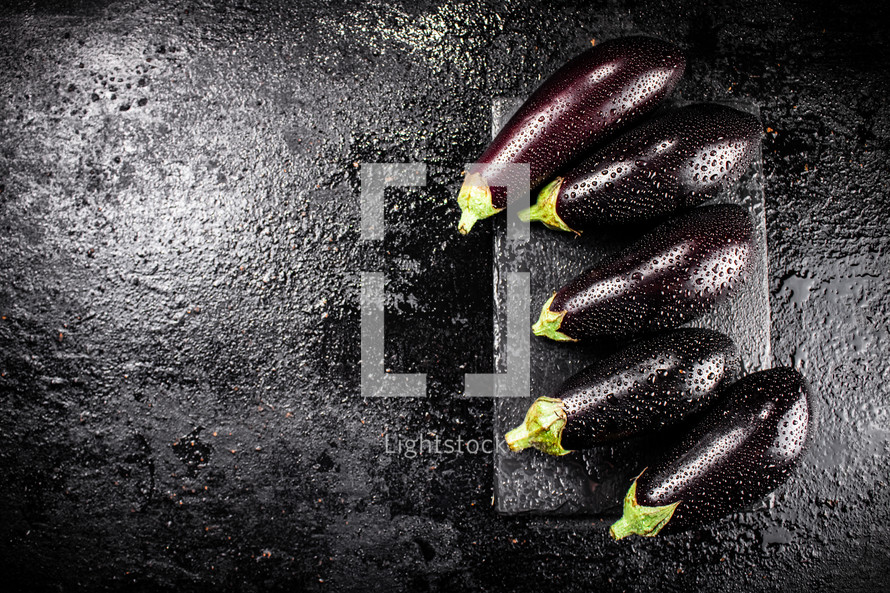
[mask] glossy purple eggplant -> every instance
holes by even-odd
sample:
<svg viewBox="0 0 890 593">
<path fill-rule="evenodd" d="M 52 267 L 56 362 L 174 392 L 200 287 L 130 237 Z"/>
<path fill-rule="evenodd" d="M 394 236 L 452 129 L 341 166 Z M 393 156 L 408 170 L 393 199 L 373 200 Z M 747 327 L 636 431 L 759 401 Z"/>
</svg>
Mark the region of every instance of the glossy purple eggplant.
<svg viewBox="0 0 890 593">
<path fill-rule="evenodd" d="M 609 530 L 613 538 L 620 539 L 631 534 L 653 536 L 708 523 L 731 512 L 738 511 L 765 496 L 785 481 L 802 456 L 810 427 L 809 389 L 806 380 L 791 368 L 777 368 L 746 376 L 731 386 L 719 404 L 692 428 L 682 443 L 640 474 L 632 484 L 625 498 L 624 514 Z"/>
<path fill-rule="evenodd" d="M 746 209 L 737 205 L 721 204 L 696 208 L 657 227 L 630 247 L 581 274 L 555 293 L 544 305 L 539 319 L 533 326 L 534 334 L 560 341 L 590 340 L 607 335 L 629 335 L 671 329 L 700 316 L 731 294 L 747 277 L 755 250 L 752 220 Z"/>
<path fill-rule="evenodd" d="M 685 61 L 681 51 L 670 43 L 646 37 L 628 37 L 608 41 L 588 49 L 568 62 L 542 83 L 503 128 L 477 161 L 477 167 L 466 176 L 458 197 L 462 213 L 458 230 L 465 235 L 477 220 L 491 216 L 507 207 L 506 187 L 515 184 L 515 168 L 509 165 L 528 164 L 531 189 L 537 188 L 563 167 L 577 160 L 605 138 L 637 120 L 652 110 L 671 92 L 683 73 Z"/>
<path fill-rule="evenodd" d="M 738 349 L 730 338 L 713 330 L 684 328 L 643 339 L 604 359 L 589 366 L 567 380 L 549 397 L 538 398 L 531 406 L 522 425 L 506 434 L 505 438 L 511 450 L 519 451 L 531 446 L 553 455 L 560 455 L 612 441 L 658 430 L 678 423 L 713 404 L 717 399 L 725 382 L 733 380 L 741 367 Z"/>
<path fill-rule="evenodd" d="M 748 167 L 760 144 L 761 128 L 757 116 L 727 106 L 707 103 L 690 105 L 669 111 L 627 132 L 545 187 L 539 195 L 537 204 L 520 215 L 524 220 L 539 220 L 552 229 L 578 232 L 599 226 L 636 222 L 663 216 L 701 203 L 714 197 L 737 181 Z"/>
</svg>

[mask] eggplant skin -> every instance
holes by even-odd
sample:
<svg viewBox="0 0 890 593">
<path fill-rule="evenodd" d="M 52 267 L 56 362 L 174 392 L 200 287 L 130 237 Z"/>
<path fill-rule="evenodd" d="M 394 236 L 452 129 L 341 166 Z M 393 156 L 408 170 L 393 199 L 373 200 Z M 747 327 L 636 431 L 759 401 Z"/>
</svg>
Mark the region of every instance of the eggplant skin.
<svg viewBox="0 0 890 593">
<path fill-rule="evenodd" d="M 711 405 L 720 395 L 723 385 L 734 378 L 741 366 L 738 351 L 731 338 L 712 330 L 686 328 L 646 338 L 584 369 L 564 382 L 551 397 L 540 397 L 532 403 L 521 425 L 504 435 L 510 449 L 515 452 L 534 447 L 545 453 L 558 456 L 612 441 L 658 430 L 681 421 Z"/>
<path fill-rule="evenodd" d="M 733 293 L 748 275 L 755 250 L 753 224 L 746 209 L 738 205 L 721 204 L 696 208 L 659 226 L 632 245 L 599 265 L 585 271 L 556 292 L 544 306 L 539 320 L 533 327 L 534 333 L 562 341 L 583 341 L 607 335 L 629 335 L 671 329 L 699 317 Z"/>
<path fill-rule="evenodd" d="M 714 197 L 738 181 L 750 164 L 760 145 L 761 127 L 757 116 L 723 105 L 703 103 L 690 105 L 670 111 L 631 130 L 597 152 L 563 177 L 555 201 L 555 212 L 570 230 L 580 231 L 598 226 L 630 223 L 655 218 L 697 205 Z"/>
<path fill-rule="evenodd" d="M 657 507 L 679 503 L 662 531 L 666 533 L 704 524 L 743 508 L 767 495 L 786 480 L 804 452 L 810 427 L 810 389 L 804 377 L 794 369 L 781 367 L 748 375 L 731 386 L 719 404 L 697 424 L 678 447 L 643 472 L 636 480 L 636 501 L 640 506 Z"/>
<path fill-rule="evenodd" d="M 537 188 L 562 168 L 578 159 L 608 136 L 635 122 L 655 108 L 674 88 L 685 70 L 685 58 L 680 49 L 671 43 L 648 37 L 626 37 L 607 41 L 590 48 L 573 58 L 542 83 L 512 117 L 478 159 L 473 171 L 465 181 L 458 200 L 463 211 L 460 232 L 467 234 L 475 221 L 507 207 L 507 186 L 511 184 L 512 169 L 503 165 L 528 163 L 531 189 Z"/>
<path fill-rule="evenodd" d="M 691 415 L 712 405 L 719 397 L 722 386 L 735 378 L 740 369 L 739 351 L 728 336 L 712 330 L 686 328 L 660 334 L 637 342 L 607 358 L 586 368 L 565 382 L 552 396 L 563 400 L 566 418 L 561 438 L 562 447 L 568 450 L 584 449 L 603 443 L 661 429 L 679 423 Z"/>
<path fill-rule="evenodd" d="M 506 193 L 503 187 L 496 185 L 499 177 L 498 163 L 529 163 L 531 188 L 538 187 L 562 167 L 578 158 L 608 135 L 631 124 L 656 107 L 675 87 L 685 68 L 685 59 L 681 51 L 673 44 L 649 37 L 626 37 L 611 40 L 589 48 L 568 62 L 545 81 L 517 111 L 479 158 L 478 163 L 493 165 L 478 171 L 492 187 L 492 203 L 495 208 L 506 208 Z"/>
</svg>

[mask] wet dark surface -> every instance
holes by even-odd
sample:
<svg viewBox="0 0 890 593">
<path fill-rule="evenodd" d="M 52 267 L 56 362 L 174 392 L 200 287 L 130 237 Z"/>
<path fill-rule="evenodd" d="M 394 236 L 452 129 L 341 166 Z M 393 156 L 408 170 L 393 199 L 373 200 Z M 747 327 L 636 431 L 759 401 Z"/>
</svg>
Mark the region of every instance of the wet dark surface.
<svg viewBox="0 0 890 593">
<path fill-rule="evenodd" d="M 0 477 L 0 575 L 18 589 L 337 590 L 514 590 L 535 580 L 563 590 L 631 590 L 878 591 L 890 567 L 889 463 L 887 246 L 888 46 L 882 25 L 884 5 L 740 4 L 629 2 L 541 7 L 473 2 L 457 6 L 371 3 L 351 8 L 277 3 L 21 3 L 0 15 Z M 788 483 L 752 510 L 678 536 L 612 543 L 606 518 L 502 518 L 492 510 L 492 456 L 466 453 L 411 456 L 405 446 L 423 436 L 481 441 L 491 435 L 491 400 L 461 398 L 464 372 L 491 372 L 491 230 L 485 223 L 459 238 L 456 193 L 463 164 L 479 156 L 489 137 L 492 95 L 521 96 L 591 40 L 638 33 L 670 38 L 690 52 L 677 97 L 688 100 L 739 98 L 758 102 L 766 129 L 764 155 L 774 363 L 800 367 L 812 385 L 817 429 L 801 466 Z M 427 399 L 366 400 L 359 397 L 359 273 L 387 271 L 387 369 L 429 374 Z M 428 187 L 387 191 L 386 238 L 368 245 L 359 241 L 359 169 L 362 162 L 424 162 Z"/>
</svg>

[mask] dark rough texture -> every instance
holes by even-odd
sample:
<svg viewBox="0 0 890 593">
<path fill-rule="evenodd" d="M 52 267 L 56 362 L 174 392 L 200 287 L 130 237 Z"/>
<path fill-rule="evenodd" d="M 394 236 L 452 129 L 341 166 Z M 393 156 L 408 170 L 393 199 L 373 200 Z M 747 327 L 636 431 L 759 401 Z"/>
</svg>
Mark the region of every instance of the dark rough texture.
<svg viewBox="0 0 890 593">
<path fill-rule="evenodd" d="M 735 292 L 749 277 L 755 250 L 754 232 L 750 214 L 744 207 L 734 204 L 717 204 L 697 208 L 664 222 L 621 251 L 582 273 L 558 289 L 546 309 L 555 313 L 564 312 L 557 329 L 574 340 L 594 342 L 604 336 L 624 336 L 671 329 L 699 317 Z"/>
<path fill-rule="evenodd" d="M 555 203 L 555 211 L 570 229 L 578 230 L 657 218 L 701 203 L 715 197 L 738 180 L 750 164 L 762 136 L 761 126 L 755 116 L 723 105 L 700 103 L 673 109 L 631 130 L 564 175 Z"/>
<path fill-rule="evenodd" d="M 759 591 L 875 591 L 884 589 L 890 561 L 888 365 L 888 159 L 890 67 L 886 4 L 648 1 L 539 4 L 478 2 L 456 5 L 366 3 L 355 7 L 257 1 L 232 5 L 86 1 L 7 5 L 0 19 L 0 403 L 0 574 L 18 589 L 337 590 L 514 590 L 536 578 L 562 590 Z M 492 94 L 523 95 L 590 40 L 640 33 L 672 40 L 689 53 L 678 96 L 690 100 L 744 97 L 762 103 L 775 361 L 800 367 L 812 385 L 818 430 L 793 479 L 753 509 L 679 536 L 610 543 L 607 518 L 500 518 L 491 510 L 491 458 L 483 454 L 403 456 L 387 453 L 385 437 L 487 437 L 491 431 L 491 401 L 460 399 L 463 372 L 490 372 L 490 231 L 459 238 L 454 230 L 461 166 L 487 146 Z M 429 398 L 421 400 L 362 400 L 358 395 L 358 274 L 361 269 L 388 271 L 387 366 L 399 372 L 430 372 Z M 428 187 L 388 192 L 387 233 L 382 245 L 358 243 L 358 162 L 426 162 Z"/>
</svg>

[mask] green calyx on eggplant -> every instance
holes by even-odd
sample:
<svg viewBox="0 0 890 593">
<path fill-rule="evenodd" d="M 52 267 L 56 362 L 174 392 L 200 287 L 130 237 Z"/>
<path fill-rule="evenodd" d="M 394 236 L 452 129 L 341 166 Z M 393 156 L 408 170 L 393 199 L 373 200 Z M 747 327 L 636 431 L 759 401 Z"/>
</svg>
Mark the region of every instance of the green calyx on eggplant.
<svg viewBox="0 0 890 593">
<path fill-rule="evenodd" d="M 680 445 L 646 469 L 634 481 L 625 497 L 623 517 L 610 527 L 610 535 L 617 540 L 632 534 L 651 537 L 661 532 L 674 532 L 704 524 L 741 509 L 762 498 L 785 481 L 802 456 L 810 427 L 809 387 L 801 374 L 790 368 L 776 368 L 749 375 L 730 386 L 720 402 L 693 427 Z"/>
<path fill-rule="evenodd" d="M 678 423 L 713 404 L 718 399 L 723 384 L 734 379 L 740 368 L 739 352 L 731 339 L 713 330 L 684 328 L 646 338 L 584 369 L 567 380 L 551 396 L 537 399 L 530 408 L 522 425 L 506 434 L 505 438 L 511 450 L 519 451 L 532 446 L 551 455 L 561 455 L 620 439 L 656 431 Z"/>
<path fill-rule="evenodd" d="M 489 217 L 507 207 L 507 186 L 512 186 L 510 164 L 528 164 L 531 189 L 535 189 L 565 166 L 577 160 L 596 145 L 653 110 L 673 89 L 683 74 L 686 60 L 679 48 L 669 43 L 648 37 L 629 37 L 611 40 L 590 48 L 575 57 L 546 79 L 512 117 L 479 158 L 476 166 L 465 179 L 458 196 L 458 202 L 462 212 L 458 229 L 466 235 L 477 220 Z"/>
<path fill-rule="evenodd" d="M 757 116 L 724 105 L 704 103 L 690 105 L 671 110 L 625 133 L 546 186 L 539 195 L 538 203 L 519 215 L 525 220 L 540 221 L 551 229 L 578 232 L 595 227 L 636 222 L 657 218 L 697 205 L 716 196 L 737 181 L 748 167 L 760 144 L 761 127 Z"/>
<path fill-rule="evenodd" d="M 628 248 L 581 274 L 557 291 L 544 305 L 539 319 L 532 327 L 535 334 L 559 341 L 584 341 L 607 335 L 628 335 L 671 329 L 699 317 L 733 293 L 747 277 L 755 250 L 753 224 L 746 209 L 737 205 L 721 204 L 696 208 L 657 227 Z"/>
</svg>

